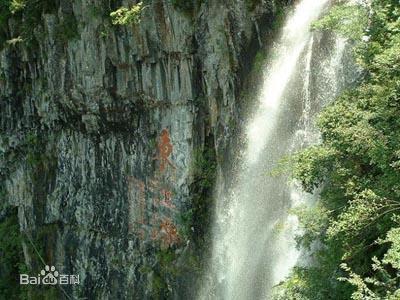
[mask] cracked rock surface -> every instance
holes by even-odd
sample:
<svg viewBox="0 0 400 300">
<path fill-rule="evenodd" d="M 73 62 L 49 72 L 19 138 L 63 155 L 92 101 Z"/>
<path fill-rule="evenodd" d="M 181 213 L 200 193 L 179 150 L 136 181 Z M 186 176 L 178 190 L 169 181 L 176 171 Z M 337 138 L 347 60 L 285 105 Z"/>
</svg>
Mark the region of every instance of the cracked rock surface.
<svg viewBox="0 0 400 300">
<path fill-rule="evenodd" d="M 32 244 L 38 245 L 40 254 L 47 264 L 55 266 L 60 273 L 80 275 L 80 285 L 65 286 L 64 291 L 73 298 L 102 299 L 151 299 L 192 297 L 194 288 L 188 288 L 193 281 L 187 273 L 160 273 L 162 268 L 180 270 L 192 246 L 190 239 L 184 232 L 190 230 L 182 219 L 192 202 L 196 153 L 211 147 L 216 154 L 217 166 L 228 149 L 233 135 L 230 124 L 238 121 L 239 96 L 243 78 L 249 70 L 249 63 L 259 47 L 259 35 L 268 30 L 276 5 L 273 1 L 262 1 L 251 9 L 246 0 L 202 1 L 190 12 L 182 11 L 166 0 L 151 0 L 142 11 L 139 23 L 123 26 L 111 25 L 109 13 L 122 5 L 129 6 L 133 1 L 72 0 L 58 1 L 52 11 L 41 11 L 31 32 L 31 40 L 6 44 L 0 52 L 0 147 L 1 203 L 0 221 L 16 208 L 20 230 L 23 234 L 24 261 L 35 272 L 43 266 Z M 22 21 L 11 17 L 6 30 L 8 40 L 19 37 L 15 24 Z M 175 257 L 168 261 L 164 253 Z"/>
</svg>

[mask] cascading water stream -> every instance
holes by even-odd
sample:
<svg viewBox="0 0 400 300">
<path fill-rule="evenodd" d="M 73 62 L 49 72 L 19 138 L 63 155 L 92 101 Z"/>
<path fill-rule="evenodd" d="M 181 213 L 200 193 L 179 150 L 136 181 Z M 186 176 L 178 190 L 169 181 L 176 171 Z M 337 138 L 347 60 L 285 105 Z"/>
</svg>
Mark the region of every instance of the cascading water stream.
<svg viewBox="0 0 400 300">
<path fill-rule="evenodd" d="M 275 59 L 265 67 L 265 75 L 259 98 L 259 104 L 254 114 L 250 119 L 246 128 L 247 148 L 239 154 L 241 165 L 236 168 L 232 188 L 227 192 L 221 183 L 217 193 L 212 255 L 208 276 L 199 295 L 199 299 L 269 299 L 272 287 L 284 279 L 302 255 L 296 250 L 294 238 L 298 228 L 298 219 L 287 212 L 291 207 L 306 202 L 308 198 L 293 184 L 288 186 L 286 177 L 282 176 L 270 177 L 267 173 L 275 168 L 279 160 L 289 153 L 318 140 L 318 132 L 314 129 L 312 119 L 322 106 L 333 99 L 340 89 L 338 74 L 345 43 L 339 39 L 334 39 L 331 50 L 325 55 L 315 55 L 314 50 L 318 48 L 315 35 L 310 32 L 311 23 L 318 18 L 331 0 L 302 0 L 296 6 L 284 26 L 277 46 L 273 51 L 272 55 Z M 318 67 L 318 76 L 312 76 Z"/>
</svg>

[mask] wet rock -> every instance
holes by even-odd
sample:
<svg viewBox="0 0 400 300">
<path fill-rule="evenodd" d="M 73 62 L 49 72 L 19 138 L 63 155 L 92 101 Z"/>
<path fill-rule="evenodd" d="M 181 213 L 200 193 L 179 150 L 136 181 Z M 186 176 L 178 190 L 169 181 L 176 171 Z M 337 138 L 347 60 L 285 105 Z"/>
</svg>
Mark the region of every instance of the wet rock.
<svg viewBox="0 0 400 300">
<path fill-rule="evenodd" d="M 248 63 L 241 60 L 268 27 L 273 12 L 268 4 L 261 1 L 257 9 L 250 9 L 246 1 L 210 1 L 201 3 L 191 14 L 178 9 L 168 1 L 155 0 L 147 4 L 138 25 L 115 26 L 110 23 L 109 13 L 117 8 L 102 0 L 75 0 L 70 2 L 60 1 L 55 9 L 39 11 L 32 37 L 33 42 L 25 41 L 5 46 L 0 52 L 1 187 L 6 191 L 4 207 L 17 206 L 20 229 L 45 249 L 43 254 L 47 264 L 55 266 L 60 272 L 80 275 L 81 285 L 66 286 L 65 291 L 70 296 L 104 299 L 139 299 L 188 295 L 179 283 L 179 274 L 172 278 L 161 278 L 159 269 L 163 263 L 158 252 L 173 248 L 176 257 L 185 252 L 188 237 L 181 234 L 185 225 L 181 220 L 191 202 L 194 152 L 204 149 L 207 139 L 213 139 L 217 156 L 224 155 L 232 135 L 228 125 L 237 118 L 237 105 L 243 71 Z M 25 259 L 28 266 L 41 265 L 29 241 L 24 241 Z M 159 147 L 163 130 L 168 130 L 170 152 L 163 156 Z M 23 21 L 15 17 L 8 22 L 8 38 L 15 38 L 18 33 L 13 25 Z M 258 19 L 265 25 L 254 26 Z"/>
</svg>

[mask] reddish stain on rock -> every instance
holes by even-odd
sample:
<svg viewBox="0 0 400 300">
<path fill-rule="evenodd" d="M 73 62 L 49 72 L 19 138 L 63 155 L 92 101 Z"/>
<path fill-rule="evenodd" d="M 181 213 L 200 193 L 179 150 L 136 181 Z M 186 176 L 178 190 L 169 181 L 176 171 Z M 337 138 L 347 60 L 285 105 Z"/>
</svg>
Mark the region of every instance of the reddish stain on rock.
<svg viewBox="0 0 400 300">
<path fill-rule="evenodd" d="M 159 224 L 158 228 L 153 228 L 152 232 L 151 233 L 151 238 L 153 241 L 157 241 L 161 243 L 161 247 L 164 248 L 169 248 L 179 243 L 180 241 L 179 235 L 176 227 L 172 220 L 168 218 L 164 218 Z"/>
<path fill-rule="evenodd" d="M 170 137 L 169 133 L 167 129 L 163 129 L 161 132 L 160 139 L 158 145 L 158 149 L 160 164 L 160 171 L 162 172 L 164 171 L 167 164 L 174 168 L 176 168 L 175 167 L 169 159 L 169 157 L 171 154 L 173 150 L 173 146 L 171 143 Z"/>
<path fill-rule="evenodd" d="M 166 219 L 161 223 L 160 228 L 160 232 L 162 244 L 167 248 L 179 243 L 179 239 L 178 232 L 176 227 L 170 219 Z"/>
<path fill-rule="evenodd" d="M 172 202 L 172 192 L 168 190 L 164 189 L 163 188 L 161 192 L 163 196 L 163 200 L 160 203 L 161 205 L 170 209 L 174 209 L 176 208 L 174 204 Z"/>
</svg>

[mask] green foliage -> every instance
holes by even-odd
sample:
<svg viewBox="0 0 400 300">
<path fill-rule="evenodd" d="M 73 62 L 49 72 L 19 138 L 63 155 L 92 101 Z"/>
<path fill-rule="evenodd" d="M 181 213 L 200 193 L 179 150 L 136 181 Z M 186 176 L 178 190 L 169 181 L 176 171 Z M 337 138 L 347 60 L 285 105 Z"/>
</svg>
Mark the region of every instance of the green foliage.
<svg viewBox="0 0 400 300">
<path fill-rule="evenodd" d="M 352 239 L 356 233 L 361 234 L 363 229 L 367 227 L 377 219 L 380 217 L 380 213 L 390 206 L 385 200 L 378 196 L 371 190 L 366 190 L 355 196 L 354 198 L 349 204 L 347 208 L 339 215 L 337 219 L 332 222 L 327 232 L 327 237 L 331 239 L 344 239 L 345 241 Z"/>
<path fill-rule="evenodd" d="M 13 46 L 14 46 L 18 43 L 23 42 L 23 39 L 20 37 L 16 37 L 18 38 L 14 38 L 6 41 L 7 44 Z"/>
<path fill-rule="evenodd" d="M 267 54 L 266 51 L 261 50 L 259 51 L 258 51 L 254 59 L 252 68 L 253 72 L 258 73 L 256 74 L 261 74 L 264 67 L 266 63 Z"/>
<path fill-rule="evenodd" d="M 371 0 L 371 13 L 364 7 L 350 6 L 340 3 L 323 18 L 315 23 L 314 27 L 337 32 L 353 40 L 358 61 L 366 71 L 360 84 L 342 95 L 320 115 L 318 123 L 322 136 L 322 143 L 296 155 L 290 160 L 294 165 L 293 176 L 302 183 L 304 189 L 310 192 L 320 187 L 320 200 L 316 208 L 307 212 L 301 210 L 297 212 L 305 233 L 297 239 L 300 246 L 319 245 L 312 254 L 313 266 L 295 269 L 290 277 L 278 287 L 276 299 L 400 299 L 400 233 L 399 226 L 400 204 L 400 54 L 400 3 L 396 0 Z"/>
<path fill-rule="evenodd" d="M 24 9 L 26 5 L 26 0 L 12 0 L 9 8 L 12 14 L 14 14 Z"/>
<path fill-rule="evenodd" d="M 204 150 L 195 151 L 194 156 L 194 160 L 192 168 L 193 170 L 193 176 L 200 182 L 200 187 L 204 189 L 208 189 L 212 188 L 215 181 L 216 171 L 216 166 L 214 149 L 208 148 Z"/>
<path fill-rule="evenodd" d="M 391 243 L 391 246 L 387 252 L 384 256 L 383 263 L 386 264 L 391 264 L 393 268 L 400 270 L 400 228 L 392 228 L 388 233 L 386 239 L 381 242 L 382 243 Z"/>
<path fill-rule="evenodd" d="M 188 249 L 181 251 L 169 248 L 167 249 L 160 249 L 155 253 L 156 259 L 156 263 L 151 265 L 143 265 L 139 270 L 142 275 L 146 275 L 149 281 L 149 285 L 148 289 L 151 293 L 151 299 L 171 299 L 171 288 L 180 282 L 193 280 L 195 274 L 197 274 L 200 270 L 200 261 L 198 256 L 193 251 Z"/>
<path fill-rule="evenodd" d="M 5 219 L 0 222 L 0 289 L 0 295 L 8 299 L 17 299 L 20 292 L 19 279 L 18 275 L 23 267 L 23 254 L 21 240 L 22 242 L 18 221 L 16 208 L 5 217 Z"/>
<path fill-rule="evenodd" d="M 293 157 L 295 163 L 295 167 L 293 171 L 293 176 L 299 179 L 303 187 L 306 191 L 311 192 L 318 186 L 321 184 L 329 172 L 333 168 L 334 162 L 334 150 L 330 148 L 321 146 L 315 146 L 308 149 L 300 153 Z"/>
<path fill-rule="evenodd" d="M 2 45 L 7 39 L 7 33 L 8 21 L 11 15 L 10 6 L 10 0 L 0 0 L 0 45 Z"/>
<path fill-rule="evenodd" d="M 319 203 L 313 207 L 298 207 L 292 210 L 292 213 L 298 216 L 300 226 L 305 232 L 301 235 L 296 237 L 297 246 L 307 248 L 309 251 L 313 242 L 322 238 L 325 233 L 328 226 L 329 216 L 329 211 Z"/>
<path fill-rule="evenodd" d="M 191 192 L 193 196 L 192 201 L 192 206 L 188 211 L 187 220 L 188 228 L 190 228 L 191 239 L 195 242 L 196 246 L 200 249 L 208 243 L 208 236 L 211 223 L 211 211 L 213 202 L 213 189 L 216 178 L 216 155 L 212 144 L 204 149 L 202 150 L 194 151 L 194 159 L 192 167 L 192 172 L 194 181 L 191 187 Z"/>
<path fill-rule="evenodd" d="M 168 280 L 173 280 L 178 274 L 178 269 L 176 265 L 176 261 L 177 257 L 173 249 L 164 249 L 156 253 L 157 265 L 150 267 L 146 268 L 146 267 L 141 268 L 141 272 L 149 272 L 150 278 L 151 279 L 149 288 L 153 297 L 158 298 L 168 298 L 169 294 L 168 285 Z"/>
<path fill-rule="evenodd" d="M 28 255 L 31 259 L 30 263 L 32 268 L 28 268 L 24 263 L 19 264 L 23 267 L 15 274 L 23 273 L 35 275 L 44 267 L 41 257 L 47 262 L 51 263 L 53 253 L 50 252 L 55 248 L 51 243 L 54 239 L 57 232 L 57 224 L 43 224 L 37 230 L 22 234 L 20 239 L 24 241 Z M 60 299 L 61 291 L 57 286 L 36 285 L 38 286 L 26 285 L 21 287 L 20 293 L 18 299 L 25 299 L 40 300 L 44 299 L 49 300 L 53 300 Z M 21 261 L 25 260 L 21 256 Z"/>
<path fill-rule="evenodd" d="M 351 291 L 351 285 L 346 282 L 342 282 L 341 285 L 337 285 L 336 282 L 335 277 L 342 273 L 331 264 L 333 257 L 321 257 L 324 261 L 324 265 L 317 267 L 295 267 L 292 272 L 291 276 L 286 280 L 282 282 L 273 289 L 273 294 L 272 298 L 275 300 L 327 300 L 350 299 Z"/>
<path fill-rule="evenodd" d="M 381 261 L 375 255 L 372 259 L 372 271 L 368 277 L 363 277 L 352 271 L 352 270 L 345 262 L 340 266 L 348 273 L 348 277 L 342 277 L 338 279 L 349 283 L 356 288 L 355 289 L 350 298 L 355 300 L 374 299 L 382 299 L 397 300 L 400 296 L 400 278 L 399 274 L 400 270 L 400 228 L 392 228 L 387 234 L 386 239 L 378 241 L 379 244 L 391 243 L 391 246 Z"/>
<path fill-rule="evenodd" d="M 139 3 L 132 6 L 131 8 L 121 7 L 115 11 L 110 13 L 110 16 L 112 20 L 112 24 L 117 25 L 123 25 L 138 24 L 140 21 L 141 14 L 144 8 L 143 4 L 144 3 L 140 2 Z"/>
<path fill-rule="evenodd" d="M 0 47 L 4 46 L 6 41 L 9 40 L 9 44 L 14 44 L 21 41 L 25 42 L 28 46 L 31 45 L 34 40 L 33 29 L 37 29 L 42 19 L 42 14 L 55 12 L 57 8 L 57 1 L 49 0 L 0 0 Z M 13 27 L 14 25 L 13 31 L 16 36 L 9 36 L 9 32 L 8 23 L 10 19 L 14 20 Z"/>
<path fill-rule="evenodd" d="M 366 7 L 358 5 L 351 4 L 347 3 L 341 3 L 333 7 L 324 17 L 317 21 L 313 23 L 313 29 L 325 29 L 333 30 L 338 33 L 344 37 L 356 40 L 360 40 L 364 33 L 367 28 L 368 22 L 368 12 Z"/>
</svg>

